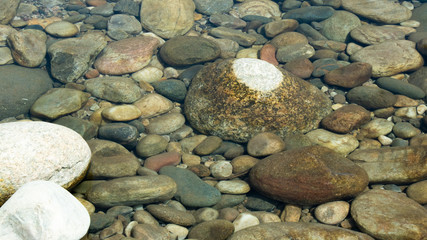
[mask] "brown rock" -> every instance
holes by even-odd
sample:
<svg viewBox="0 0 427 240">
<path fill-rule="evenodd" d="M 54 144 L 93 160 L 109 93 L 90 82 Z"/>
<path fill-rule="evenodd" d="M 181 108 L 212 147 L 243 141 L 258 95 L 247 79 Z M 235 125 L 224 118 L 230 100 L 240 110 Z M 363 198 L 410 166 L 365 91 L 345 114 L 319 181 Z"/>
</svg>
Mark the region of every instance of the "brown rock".
<svg viewBox="0 0 427 240">
<path fill-rule="evenodd" d="M 153 156 L 147 158 L 144 162 L 144 167 L 155 171 L 159 171 L 162 167 L 170 165 L 177 165 L 180 163 L 181 159 L 181 154 L 180 154 L 176 152 L 166 152 L 168 153 L 163 153 Z"/>
<path fill-rule="evenodd" d="M 147 36 L 139 37 L 133 37 L 110 43 L 101 53 L 96 60 L 94 64 L 95 68 L 100 72 L 104 74 L 115 75 L 120 75 L 135 72 L 141 69 L 147 65 L 151 59 L 153 52 L 159 46 L 159 40 L 156 38 Z"/>
<path fill-rule="evenodd" d="M 411 137 L 410 144 L 412 146 L 427 146 L 427 134 L 420 134 L 416 136 L 412 138 Z"/>
<path fill-rule="evenodd" d="M 92 69 L 90 70 L 85 73 L 85 77 L 88 79 L 95 78 L 99 77 L 100 74 L 98 70 L 94 69 Z"/>
<path fill-rule="evenodd" d="M 260 56 L 260 59 L 268 62 L 275 66 L 278 66 L 279 64 L 276 58 L 276 49 L 273 45 L 269 44 L 265 44 L 261 49 L 259 52 Z"/>
<path fill-rule="evenodd" d="M 7 39 L 8 45 L 11 50 L 11 53 L 14 59 L 19 65 L 27 67 L 36 67 L 40 65 L 45 57 L 46 53 L 46 43 L 47 38 L 46 34 L 38 30 L 28 29 L 29 30 L 24 30 L 10 34 Z"/>
<path fill-rule="evenodd" d="M 327 148 L 319 146 L 311 146 L 282 152 L 269 156 L 258 163 L 252 169 L 250 173 L 250 181 L 254 189 L 271 198 L 281 201 L 290 203 L 312 205 L 354 196 L 364 190 L 368 183 L 368 177 L 365 171 L 347 159 Z"/>
<path fill-rule="evenodd" d="M 195 224 L 196 220 L 194 216 L 190 213 L 185 211 L 178 210 L 174 208 L 164 205 L 155 205 L 151 204 L 153 205 L 148 205 L 146 208 L 148 212 L 150 212 L 153 216 L 162 221 L 175 224 L 182 226 L 190 226 Z"/>
<path fill-rule="evenodd" d="M 231 165 L 233 166 L 233 173 L 239 173 L 244 172 L 250 169 L 254 166 L 255 166 L 258 161 L 259 161 L 258 159 L 248 155 L 242 155 L 235 158 L 231 161 Z"/>
<path fill-rule="evenodd" d="M 412 14 L 411 10 L 402 5 L 398 3 L 386 0 L 342 0 L 342 7 L 346 10 L 375 21 L 392 24 L 399 23 L 409 19 Z"/>
<path fill-rule="evenodd" d="M 358 105 L 354 104 L 350 104 L 342 107 L 328 115 L 321 121 L 321 125 L 325 128 L 331 131 L 338 133 L 348 133 L 366 123 L 370 120 L 370 112 L 364 108 Z"/>
<path fill-rule="evenodd" d="M 15 16 L 19 5 L 21 1 L 19 0 L 1 0 L 0 3 L 0 24 L 5 25 L 7 25 Z"/>
<path fill-rule="evenodd" d="M 357 62 L 346 66 L 335 69 L 327 73 L 324 77 L 325 82 L 329 84 L 347 88 L 353 88 L 361 85 L 370 79 L 372 72 L 372 67 L 369 63 Z"/>
<path fill-rule="evenodd" d="M 222 139 L 216 136 L 209 136 L 205 139 L 198 145 L 193 150 L 195 154 L 202 155 L 208 155 L 210 154 L 220 147 L 222 143 Z"/>
<path fill-rule="evenodd" d="M 165 228 L 158 226 L 150 224 L 139 224 L 132 228 L 132 235 L 135 239 L 154 240 L 171 240 L 169 231 Z"/>
<path fill-rule="evenodd" d="M 248 143 L 247 148 L 248 153 L 253 156 L 258 157 L 262 157 L 266 156 L 283 151 L 285 148 L 285 143 L 280 137 L 273 133 L 267 132 L 263 133 L 260 133 L 251 138 Z"/>
<path fill-rule="evenodd" d="M 229 236 L 233 234 L 234 229 L 234 225 L 230 221 L 224 220 L 210 220 L 212 221 L 203 222 L 195 226 L 191 229 L 189 233 L 188 238 L 202 240 L 224 240 L 228 238 Z"/>
<path fill-rule="evenodd" d="M 369 177 L 370 183 L 409 183 L 419 181 L 425 179 L 427 176 L 427 148 L 424 146 L 406 146 L 404 147 L 395 147 L 374 149 L 358 150 L 352 153 L 347 157 L 365 170 Z"/>
<path fill-rule="evenodd" d="M 291 19 L 281 19 L 283 20 L 273 21 L 272 22 L 265 24 L 264 28 L 265 34 L 268 38 L 272 38 L 279 34 L 283 32 L 288 32 L 293 31 L 297 28 L 299 24 L 297 20 Z"/>
<path fill-rule="evenodd" d="M 424 38 L 418 41 L 416 46 L 418 51 L 424 56 L 427 57 L 427 38 Z"/>
<path fill-rule="evenodd" d="M 286 63 L 283 68 L 289 71 L 299 77 L 305 79 L 310 77 L 314 69 L 314 65 L 313 64 L 309 59 L 304 58 L 302 59 L 297 59 Z"/>
<path fill-rule="evenodd" d="M 86 3 L 87 5 L 97 7 L 105 4 L 108 2 L 105 0 L 86 0 Z"/>
<path fill-rule="evenodd" d="M 296 32 L 286 32 L 281 34 L 280 34 L 273 38 L 270 43 L 271 44 L 275 47 L 278 48 L 289 45 L 298 44 L 308 44 L 308 39 L 303 34 Z"/>
<path fill-rule="evenodd" d="M 358 27 L 354 29 L 350 32 L 351 37 L 355 40 L 361 43 L 369 45 L 373 44 L 377 44 L 389 40 L 398 40 L 405 39 L 405 32 L 397 27 L 392 25 L 386 26 L 377 26 L 370 24 L 366 24 Z"/>
<path fill-rule="evenodd" d="M 427 180 L 425 180 L 413 184 L 408 187 L 406 191 L 408 197 L 414 200 L 420 204 L 427 204 L 427 190 L 426 192 L 427 186 Z"/>
</svg>

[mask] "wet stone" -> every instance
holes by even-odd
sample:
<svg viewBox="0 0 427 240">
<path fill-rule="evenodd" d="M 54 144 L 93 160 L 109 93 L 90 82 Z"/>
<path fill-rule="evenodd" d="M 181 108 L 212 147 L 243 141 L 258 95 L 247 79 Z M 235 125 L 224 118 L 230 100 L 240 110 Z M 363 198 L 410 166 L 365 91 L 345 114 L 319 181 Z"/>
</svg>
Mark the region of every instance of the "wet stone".
<svg viewBox="0 0 427 240">
<path fill-rule="evenodd" d="M 383 77 L 376 80 L 376 84 L 380 87 L 394 93 L 404 95 L 411 98 L 416 99 L 424 98 L 425 96 L 425 92 L 420 88 L 415 85 L 408 83 L 404 82 L 404 81 L 389 77 Z"/>
<path fill-rule="evenodd" d="M 173 79 L 167 79 L 169 80 L 157 81 L 152 83 L 152 85 L 156 91 L 157 92 L 167 98 L 173 101 L 175 101 L 182 102 L 185 98 L 187 93 L 187 89 L 184 82 L 179 80 Z"/>
<path fill-rule="evenodd" d="M 67 21 L 59 21 L 50 24 L 46 26 L 45 31 L 49 34 L 56 37 L 72 37 L 78 34 L 79 32 L 79 30 L 77 26 Z"/>
<path fill-rule="evenodd" d="M 427 187 L 427 180 L 423 180 L 425 181 L 422 181 L 412 184 L 407 188 L 406 193 L 408 196 L 410 198 L 414 200 L 420 204 L 427 204 L 427 193 L 425 190 Z"/>
<path fill-rule="evenodd" d="M 407 122 L 398 122 L 400 123 L 396 123 L 393 127 L 393 132 L 397 137 L 404 138 L 404 139 L 411 138 L 421 133 L 420 129 L 417 128 L 412 125 L 411 123 Z"/>
<path fill-rule="evenodd" d="M 109 32 L 113 31 L 117 31 L 119 30 L 131 35 L 135 35 L 141 32 L 142 31 L 142 27 L 139 21 L 133 16 L 128 15 L 124 14 L 115 14 L 109 19 L 108 24 L 108 30 Z"/>
<path fill-rule="evenodd" d="M 141 157 L 148 157 L 153 156 L 162 152 L 166 150 L 168 143 L 168 141 L 163 137 L 159 135 L 155 134 L 149 134 L 141 139 L 138 143 L 135 150 L 136 150 L 136 154 Z"/>
<path fill-rule="evenodd" d="M 233 224 L 230 222 L 226 220 L 213 220 L 201 223 L 200 223 L 194 226 L 190 231 L 188 237 L 190 238 L 204 240 L 224 240 L 228 238 L 233 232 L 235 230 Z"/>
<path fill-rule="evenodd" d="M 354 104 L 350 104 L 342 107 L 328 115 L 321 121 L 321 125 L 325 128 L 331 131 L 338 133 L 348 133 L 353 130 L 358 128 L 362 125 L 366 123 L 370 120 L 370 112 L 364 108 L 358 105 Z"/>
<path fill-rule="evenodd" d="M 334 14 L 334 9 L 330 7 L 326 6 L 311 6 L 309 7 L 299 8 L 288 11 L 286 13 L 283 17 L 285 19 L 294 19 L 298 21 L 300 23 L 310 23 L 314 21 L 317 22 L 324 20 L 330 17 Z"/>
<path fill-rule="evenodd" d="M 117 12 L 119 13 L 132 15 L 136 17 L 140 16 L 139 15 L 139 11 L 140 5 L 139 3 L 132 0 L 119 0 L 114 6 L 113 10 L 115 11 L 113 12 Z"/>
<path fill-rule="evenodd" d="M 125 77 L 101 77 L 99 78 L 95 78 L 85 81 L 86 90 L 96 97 L 114 102 L 123 103 L 133 103 L 141 97 L 141 89 L 137 86 L 133 80 Z"/>
<path fill-rule="evenodd" d="M 194 149 L 194 153 L 200 155 L 208 155 L 210 154 L 220 147 L 222 142 L 222 139 L 216 136 L 209 136 Z"/>
<path fill-rule="evenodd" d="M 168 113 L 151 119 L 149 124 L 146 128 L 148 133 L 153 134 L 168 134 L 173 132 L 177 130 L 183 126 L 185 122 L 185 119 L 183 115 L 179 113 L 175 113 L 171 112 L 173 113 Z"/>
<path fill-rule="evenodd" d="M 108 123 L 99 127 L 98 137 L 102 139 L 104 139 L 119 143 L 129 148 L 135 147 L 137 139 L 139 135 L 138 130 L 134 126 L 124 123 Z"/>
<path fill-rule="evenodd" d="M 285 142 L 277 135 L 272 133 L 266 132 L 264 133 L 260 133 L 251 138 L 248 143 L 247 148 L 248 153 L 252 156 L 257 157 L 262 157 L 270 155 L 284 150 L 285 148 Z"/>
<path fill-rule="evenodd" d="M 98 126 L 91 122 L 86 120 L 75 117 L 69 116 L 64 116 L 54 121 L 55 124 L 58 124 L 72 129 L 81 135 L 85 140 L 89 140 L 96 136 L 98 133 Z"/>
<path fill-rule="evenodd" d="M 346 97 L 349 102 L 358 104 L 367 109 L 371 109 L 386 108 L 394 105 L 397 100 L 397 98 L 395 95 L 388 91 L 380 88 L 364 86 L 359 86 L 361 87 L 356 87 L 350 90 L 346 95 Z"/>
<path fill-rule="evenodd" d="M 176 224 L 182 226 L 190 226 L 196 223 L 196 219 L 195 218 L 191 213 L 184 211 L 177 210 L 171 207 L 163 205 L 148 205 L 146 208 L 148 212 L 149 212 L 155 217 L 164 222 Z"/>
</svg>

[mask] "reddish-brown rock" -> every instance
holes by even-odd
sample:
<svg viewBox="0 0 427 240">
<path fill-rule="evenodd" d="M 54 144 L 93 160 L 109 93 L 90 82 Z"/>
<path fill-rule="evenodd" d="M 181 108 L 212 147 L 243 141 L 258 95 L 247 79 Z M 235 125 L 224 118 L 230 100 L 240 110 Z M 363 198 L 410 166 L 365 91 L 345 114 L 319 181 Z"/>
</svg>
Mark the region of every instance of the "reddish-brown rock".
<svg viewBox="0 0 427 240">
<path fill-rule="evenodd" d="M 261 49 L 259 53 L 260 55 L 260 59 L 268 62 L 274 65 L 274 66 L 278 66 L 279 64 L 276 58 L 276 49 L 273 45 L 269 44 L 265 44 Z"/>
<path fill-rule="evenodd" d="M 160 154 L 153 156 L 152 156 L 146 159 L 144 163 L 144 167 L 155 171 L 159 171 L 162 167 L 170 165 L 177 165 L 180 163 L 181 159 L 181 154 L 177 152 L 168 152 Z"/>
<path fill-rule="evenodd" d="M 348 65 L 331 71 L 326 74 L 324 78 L 325 82 L 329 84 L 347 88 L 351 88 L 362 85 L 362 84 L 370 79 L 372 72 L 372 66 L 368 63 L 359 62 L 355 62 Z"/>
<path fill-rule="evenodd" d="M 347 159 L 327 148 L 319 146 L 310 146 L 297 149 L 289 150 L 272 155 L 260 161 L 252 169 L 250 173 L 250 183 L 253 188 L 264 195 L 273 199 L 285 202 L 303 205 L 312 205 L 352 197 L 363 191 L 366 187 L 369 181 L 367 173 L 351 161 Z"/>
<path fill-rule="evenodd" d="M 301 78 L 305 79 L 310 77 L 314 69 L 314 66 L 310 60 L 305 58 L 301 58 L 289 62 L 284 65 L 284 69 L 292 73 Z"/>
<path fill-rule="evenodd" d="M 354 104 L 350 104 L 342 107 L 328 115 L 321 121 L 321 125 L 325 128 L 331 131 L 338 133 L 348 133 L 366 123 L 370 120 L 370 112 L 364 108 L 358 105 Z"/>
</svg>

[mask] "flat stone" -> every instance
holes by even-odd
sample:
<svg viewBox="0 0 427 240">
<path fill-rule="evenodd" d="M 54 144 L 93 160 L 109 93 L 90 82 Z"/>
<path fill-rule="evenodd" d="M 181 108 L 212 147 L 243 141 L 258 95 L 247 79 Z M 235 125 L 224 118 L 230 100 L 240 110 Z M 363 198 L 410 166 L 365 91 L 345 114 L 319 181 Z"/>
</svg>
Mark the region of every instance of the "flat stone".
<svg viewBox="0 0 427 240">
<path fill-rule="evenodd" d="M 404 40 L 406 33 L 402 30 L 395 26 L 391 25 L 381 26 L 377 26 L 369 24 L 365 24 L 367 25 L 362 25 L 354 29 L 350 33 L 351 37 L 358 42 L 369 45 L 381 43 L 388 40 Z"/>
<path fill-rule="evenodd" d="M 408 82 L 414 85 L 419 87 L 419 88 L 423 89 L 424 92 L 427 93 L 427 67 L 421 67 L 420 69 L 411 74 L 408 80 Z"/>
<path fill-rule="evenodd" d="M 245 213 L 246 212 L 239 214 L 239 215 L 233 222 L 234 227 L 235 231 L 236 232 L 249 227 L 259 225 L 260 223 L 258 218 L 250 213 Z"/>
<path fill-rule="evenodd" d="M 93 96 L 110 101 L 120 103 L 132 103 L 139 99 L 142 95 L 141 93 L 141 89 L 137 86 L 133 80 L 125 77 L 101 77 L 97 78 L 90 79 L 85 82 L 86 91 L 90 92 Z"/>
<path fill-rule="evenodd" d="M 228 194 L 244 194 L 250 191 L 250 187 L 249 184 L 242 180 L 238 179 L 236 180 L 225 180 L 218 182 L 215 186 L 221 193 Z"/>
<path fill-rule="evenodd" d="M 118 30 L 126 32 L 127 34 L 134 35 L 138 34 L 142 31 L 142 27 L 139 21 L 133 16 L 132 16 L 125 14 L 115 14 L 109 19 L 108 24 L 108 31 L 116 31 Z M 131 2 L 133 1 L 129 1 L 127 2 Z"/>
<path fill-rule="evenodd" d="M 284 20 L 273 21 L 269 23 L 265 24 L 264 29 L 265 33 L 265 37 L 272 38 L 279 34 L 283 32 L 288 32 L 293 31 L 297 28 L 299 24 L 297 20 L 291 19 L 282 19 Z"/>
<path fill-rule="evenodd" d="M 249 16 L 253 15 L 260 16 L 267 18 L 269 18 L 280 17 L 281 13 L 281 12 L 277 3 L 270 0 L 258 0 L 256 1 L 246 1 L 239 5 L 237 11 L 241 18 L 244 18 L 245 16 Z"/>
<path fill-rule="evenodd" d="M 147 132 L 151 134 L 168 134 L 173 132 L 177 130 L 183 126 L 185 122 L 185 118 L 182 114 L 178 113 L 168 113 L 163 115 L 150 119 L 150 122 L 148 126 L 146 126 Z"/>
<path fill-rule="evenodd" d="M 393 127 L 393 132 L 397 137 L 407 139 L 407 138 L 411 138 L 421 133 L 420 129 L 417 128 L 412 125 L 411 123 L 407 122 L 397 122 Z"/>
<path fill-rule="evenodd" d="M 302 59 L 296 59 L 286 63 L 283 67 L 286 70 L 301 78 L 306 79 L 310 77 L 314 69 L 314 67 L 312 63 L 309 59 L 304 59 L 306 58 Z"/>
<path fill-rule="evenodd" d="M 360 229 L 364 232 L 378 239 L 401 239 L 410 236 L 414 239 L 423 239 L 427 234 L 427 223 L 425 220 L 427 217 L 427 210 L 413 200 L 408 198 L 403 194 L 398 193 L 391 191 L 378 189 L 368 191 L 360 195 L 353 200 L 351 206 L 351 215 Z"/>
<path fill-rule="evenodd" d="M 405 147 L 396 147 L 373 149 L 358 150 L 352 153 L 347 157 L 365 170 L 368 174 L 370 183 L 410 183 L 422 180 L 426 177 L 427 173 L 426 167 L 427 163 L 426 150 L 425 146 L 407 146 Z"/>
<path fill-rule="evenodd" d="M 336 202 L 331 202 L 323 204 L 317 206 L 314 213 L 317 219 L 321 222 L 327 224 L 335 225 L 343 221 L 347 216 L 349 212 L 350 206 L 351 205 L 347 202 L 343 201 L 334 201 Z"/>
<path fill-rule="evenodd" d="M 341 155 L 325 147 L 319 146 L 310 146 L 277 153 L 268 157 L 257 163 L 252 169 L 250 173 L 250 183 L 253 188 L 264 195 L 276 200 L 289 203 L 312 205 L 352 197 L 364 190 L 368 183 L 368 176 L 363 169 Z M 294 167 L 289 168 L 290 164 Z"/>
<path fill-rule="evenodd" d="M 11 50 L 7 47 L 0 47 L 0 65 L 5 65 L 12 64 L 14 61 L 13 56 L 12 58 Z"/>
<path fill-rule="evenodd" d="M 209 21 L 216 26 L 222 26 L 228 28 L 232 28 L 236 29 L 243 28 L 246 26 L 246 22 L 242 20 L 239 18 L 226 14 L 213 14 L 209 17 Z"/>
<path fill-rule="evenodd" d="M 176 224 L 182 226 L 191 226 L 195 224 L 196 223 L 196 219 L 195 218 L 191 213 L 184 211 L 177 210 L 171 207 L 163 205 L 157 205 L 151 204 L 146 207 L 147 211 L 149 212 L 155 217 L 163 222 Z"/>
<path fill-rule="evenodd" d="M 285 142 L 277 135 L 272 133 L 266 132 L 264 133 L 260 133 L 256 135 L 250 139 L 247 145 L 247 150 L 250 155 L 256 157 L 262 157 L 270 155 L 279 152 L 283 151 L 285 148 Z"/>
<path fill-rule="evenodd" d="M 160 69 L 156 67 L 150 66 L 148 66 L 132 74 L 132 78 L 138 82 L 141 83 L 145 83 L 143 82 L 150 83 L 160 81 L 163 75 L 163 71 Z"/>
<path fill-rule="evenodd" d="M 231 163 L 233 167 L 233 173 L 241 173 L 247 171 L 253 167 L 259 161 L 258 159 L 248 155 L 242 155 L 232 159 Z"/>
<path fill-rule="evenodd" d="M 141 112 L 141 117 L 146 118 L 148 118 L 160 115 L 169 111 L 173 109 L 173 103 L 168 99 L 159 94 L 154 93 L 150 93 L 146 95 L 145 95 L 140 99 L 133 103 L 136 107 L 138 107 Z"/>
<path fill-rule="evenodd" d="M 424 98 L 426 94 L 425 93 L 422 89 L 412 84 L 394 78 L 388 77 L 383 77 L 378 79 L 377 78 L 376 84 L 380 87 L 387 90 L 397 94 L 405 95 L 406 96 L 415 99 L 419 99 Z"/>
<path fill-rule="evenodd" d="M 140 5 L 139 3 L 132 0 L 118 0 L 113 9 L 114 11 L 119 13 L 132 15 L 133 16 L 138 17 L 140 13 L 139 11 Z"/>
<path fill-rule="evenodd" d="M 163 137 L 159 135 L 155 134 L 150 134 L 140 139 L 137 145 L 135 150 L 137 155 L 141 157 L 148 157 L 153 156 L 162 152 L 166 150 L 168 143 L 168 141 Z"/>
<path fill-rule="evenodd" d="M 123 205 L 129 206 L 152 203 L 169 200 L 173 197 L 177 190 L 177 186 L 173 179 L 167 176 L 161 175 L 156 176 L 138 176 L 117 178 L 97 184 L 87 192 L 86 196 L 90 202 L 99 207 L 109 207 Z"/>
<path fill-rule="evenodd" d="M 345 11 L 339 10 L 341 11 L 335 11 L 333 15 L 324 21 L 320 22 L 321 28 L 319 32 L 324 35 L 327 39 L 341 42 L 345 42 L 349 39 L 350 33 L 354 28 L 359 27 L 361 23 L 358 17 L 351 12 Z"/>
<path fill-rule="evenodd" d="M 309 44 L 301 43 L 303 44 L 295 44 L 284 46 L 277 49 L 276 56 L 277 61 L 282 62 L 280 63 L 285 63 L 298 59 L 304 58 L 308 58 L 312 57 L 315 53 L 315 51 L 313 47 Z"/>
<path fill-rule="evenodd" d="M 246 47 L 252 46 L 255 42 L 256 41 L 256 37 L 252 35 L 245 33 L 240 30 L 238 30 L 230 28 L 222 27 L 223 26 L 211 29 L 210 34 L 215 37 L 228 39 L 232 40 L 236 42 L 240 45 Z"/>
<path fill-rule="evenodd" d="M 184 82 L 180 80 L 172 79 L 167 79 L 169 80 L 157 81 L 152 83 L 152 85 L 156 91 L 158 93 L 173 101 L 181 102 L 185 99 L 187 92 L 187 88 Z"/>
<path fill-rule="evenodd" d="M 335 11 L 332 7 L 324 6 L 308 6 L 310 7 L 306 7 L 294 9 L 287 11 L 283 16 L 284 19 L 294 19 L 298 21 L 300 23 L 304 23 L 319 22 L 324 20 L 327 19 L 333 15 Z"/>
<path fill-rule="evenodd" d="M 376 1 L 372 0 L 364 0 L 360 1 L 354 0 L 342 0 L 342 6 L 345 10 L 349 11 L 366 18 L 382 23 L 393 24 L 400 23 L 407 20 L 412 16 L 411 11 L 407 8 L 403 6 L 398 3 L 392 2 L 385 0 Z"/>
<path fill-rule="evenodd" d="M 138 130 L 136 127 L 129 124 L 123 123 L 108 123 L 99 127 L 98 136 L 100 139 L 104 139 L 118 143 L 130 149 L 132 149 L 136 145 L 139 134 Z"/>
<path fill-rule="evenodd" d="M 209 15 L 227 12 L 230 10 L 233 5 L 233 1 L 231 0 L 221 0 L 217 1 L 201 0 L 196 0 L 194 1 L 196 8 L 197 12 L 204 14 Z"/>
<path fill-rule="evenodd" d="M 226 240 L 234 231 L 234 227 L 232 223 L 226 220 L 218 219 L 200 223 L 191 228 L 190 232 L 189 233 L 188 238 L 204 240 Z"/>
<path fill-rule="evenodd" d="M 200 155 L 208 155 L 210 154 L 220 147 L 222 143 L 222 139 L 216 136 L 209 136 L 205 139 L 199 145 L 198 144 L 194 150 L 194 153 Z"/>
<path fill-rule="evenodd" d="M 168 153 L 163 153 L 153 156 L 147 158 L 144 162 L 144 167 L 153 170 L 157 172 L 163 167 L 165 166 L 178 165 L 181 161 L 181 154 L 177 152 L 166 152 Z"/>
<path fill-rule="evenodd" d="M 53 123 L 67 127 L 73 130 L 82 136 L 85 140 L 89 140 L 95 137 L 98 133 L 98 126 L 92 122 L 80 118 L 69 116 L 64 116 L 54 121 Z"/>
<path fill-rule="evenodd" d="M 18 0 L 2 0 L 0 10 L 0 24 L 7 24 L 14 18 L 17 11 L 19 4 L 20 6 L 20 1 Z"/>
<path fill-rule="evenodd" d="M 26 67 L 36 67 L 40 65 L 45 58 L 46 52 L 46 43 L 47 37 L 45 33 L 37 30 L 28 29 L 17 32 L 12 33 L 8 36 L 7 41 L 9 47 L 14 60 L 16 62 L 20 65 Z"/>
<path fill-rule="evenodd" d="M 67 21 L 58 21 L 50 24 L 46 26 L 45 31 L 49 34 L 55 37 L 72 37 L 78 34 L 79 32 L 79 28 L 75 25 L 74 24 Z"/>
<path fill-rule="evenodd" d="M 107 119 L 113 121 L 130 121 L 138 118 L 141 116 L 141 112 L 139 108 L 134 105 L 129 105 L 125 104 L 123 105 L 119 105 L 106 108 L 102 111 L 102 116 Z"/>
<path fill-rule="evenodd" d="M 279 64 L 279 63 L 276 58 L 276 48 L 272 45 L 267 43 L 260 49 L 259 54 L 260 55 L 259 59 L 266 61 L 270 63 L 275 66 L 278 66 Z"/>
<path fill-rule="evenodd" d="M 347 100 L 352 103 L 355 103 L 367 109 L 374 109 L 385 108 L 393 106 L 397 100 L 397 97 L 389 91 L 379 88 L 375 87 L 363 86 L 352 88 L 346 95 Z"/>
<path fill-rule="evenodd" d="M 353 88 L 361 85 L 369 80 L 372 74 L 372 67 L 370 64 L 361 62 L 356 62 L 333 70 L 325 74 L 324 79 L 325 83 L 341 87 L 348 88 Z"/>
<path fill-rule="evenodd" d="M 367 138 L 377 138 L 380 136 L 384 136 L 388 134 L 392 131 L 394 125 L 393 122 L 381 118 L 377 118 L 370 121 L 366 124 L 361 127 L 361 131 L 360 135 Z"/>
<path fill-rule="evenodd" d="M 30 238 L 37 239 L 82 239 L 86 234 L 90 224 L 90 218 L 88 213 L 84 206 L 73 196 L 59 185 L 55 184 L 54 182 L 38 180 L 27 183 L 20 187 L 16 193 L 0 208 L 0 237 L 7 239 L 22 240 Z"/>
<path fill-rule="evenodd" d="M 169 231 L 165 228 L 157 225 L 147 224 L 138 224 L 132 228 L 131 233 L 132 239 L 137 238 L 135 239 L 160 240 L 167 240 L 171 238 Z"/>
<path fill-rule="evenodd" d="M 348 134 L 336 134 L 323 129 L 317 129 L 305 134 L 313 143 L 321 146 L 326 147 L 336 152 L 345 156 L 356 149 L 359 145 L 357 138 L 352 135 Z"/>
<path fill-rule="evenodd" d="M 48 180 L 58 184 L 65 188 L 70 188 L 83 179 L 89 164 L 91 152 L 86 142 L 79 134 L 68 128 L 55 124 L 44 122 L 37 122 L 26 121 L 22 122 L 13 122 L 0 124 L 1 141 L 0 150 L 0 175 L 2 180 L 0 186 L 0 204 L 4 203 L 19 187 L 28 182 L 36 180 Z"/>
<path fill-rule="evenodd" d="M 427 204 L 427 191 L 424 190 L 427 188 L 427 180 L 423 180 L 425 181 L 422 181 L 412 184 L 407 188 L 406 193 L 408 197 L 414 200 L 420 204 Z"/>
<path fill-rule="evenodd" d="M 358 128 L 362 125 L 366 123 L 370 120 L 370 112 L 362 107 L 355 104 L 351 104 L 342 107 L 328 115 L 321 121 L 321 125 L 326 129 L 338 133 L 348 133 L 353 130 Z"/>
<path fill-rule="evenodd" d="M 278 48 L 290 45 L 299 44 L 308 44 L 308 40 L 307 37 L 300 33 L 291 31 L 292 32 L 288 32 L 282 33 L 276 36 L 272 39 L 270 43 L 277 48 Z"/>
</svg>

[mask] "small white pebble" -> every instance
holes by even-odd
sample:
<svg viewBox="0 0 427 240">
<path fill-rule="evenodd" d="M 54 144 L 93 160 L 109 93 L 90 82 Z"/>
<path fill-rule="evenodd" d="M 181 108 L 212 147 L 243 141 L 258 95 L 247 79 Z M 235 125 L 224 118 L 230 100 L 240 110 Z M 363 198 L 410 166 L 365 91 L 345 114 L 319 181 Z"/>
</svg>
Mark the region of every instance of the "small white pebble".
<svg viewBox="0 0 427 240">
<path fill-rule="evenodd" d="M 335 92 L 331 92 L 330 95 L 332 97 L 336 96 L 338 94 Z"/>
<path fill-rule="evenodd" d="M 334 111 L 344 106 L 345 105 L 341 104 L 337 103 L 339 104 L 334 104 L 331 106 Z"/>
<path fill-rule="evenodd" d="M 410 10 L 413 10 L 414 8 L 414 6 L 411 2 L 405 1 L 400 4 Z"/>
<path fill-rule="evenodd" d="M 392 145 L 391 144 L 393 140 L 392 139 L 386 136 L 382 135 L 378 137 L 379 142 L 384 146 Z"/>
<path fill-rule="evenodd" d="M 233 224 L 235 228 L 235 232 L 253 226 L 259 225 L 259 219 L 253 215 L 249 213 L 241 213 L 233 222 Z"/>
<path fill-rule="evenodd" d="M 416 28 L 420 26 L 420 22 L 415 20 L 409 20 L 405 21 L 399 24 L 402 26 L 409 27 L 411 27 Z"/>
<path fill-rule="evenodd" d="M 322 86 L 320 90 L 324 93 L 328 91 L 329 90 L 327 86 Z"/>
<path fill-rule="evenodd" d="M 417 106 L 417 114 L 421 115 L 425 113 L 427 109 L 427 106 L 424 104 L 420 104 L 422 105 Z"/>
</svg>

